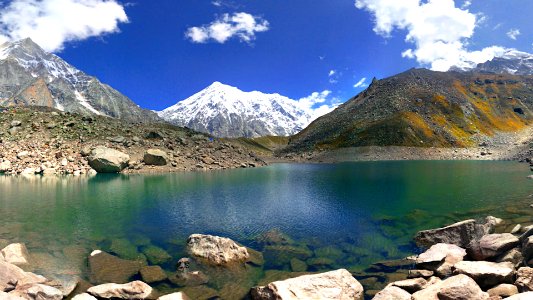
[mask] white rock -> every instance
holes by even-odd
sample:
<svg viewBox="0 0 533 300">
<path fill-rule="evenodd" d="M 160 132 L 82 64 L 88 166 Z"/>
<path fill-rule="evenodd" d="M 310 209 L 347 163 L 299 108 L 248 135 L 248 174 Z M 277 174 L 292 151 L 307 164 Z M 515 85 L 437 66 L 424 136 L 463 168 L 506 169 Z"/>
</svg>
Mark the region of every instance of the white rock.
<svg viewBox="0 0 533 300">
<path fill-rule="evenodd" d="M 152 292 L 152 288 L 144 282 L 138 281 L 134 281 L 129 283 L 123 284 L 116 284 L 112 283 L 104 284 L 92 287 L 87 290 L 88 293 L 96 297 L 110 299 L 110 298 L 127 299 L 146 299 L 150 296 Z"/>
<path fill-rule="evenodd" d="M 187 252 L 193 256 L 206 260 L 209 264 L 220 265 L 226 265 L 234 263 L 244 263 L 250 256 L 246 248 L 238 245 L 233 240 L 226 238 L 216 236 L 196 234 L 192 234 L 187 241 Z"/>
<path fill-rule="evenodd" d="M 7 246 L 0 251 L 3 256 L 5 261 L 12 264 L 20 266 L 23 265 L 27 265 L 29 262 L 29 256 L 28 251 L 24 243 L 15 243 Z"/>
<path fill-rule="evenodd" d="M 176 292 L 178 293 L 174 293 L 162 296 L 157 299 L 161 300 L 190 300 L 190 299 L 185 293 L 181 292 Z"/>
</svg>

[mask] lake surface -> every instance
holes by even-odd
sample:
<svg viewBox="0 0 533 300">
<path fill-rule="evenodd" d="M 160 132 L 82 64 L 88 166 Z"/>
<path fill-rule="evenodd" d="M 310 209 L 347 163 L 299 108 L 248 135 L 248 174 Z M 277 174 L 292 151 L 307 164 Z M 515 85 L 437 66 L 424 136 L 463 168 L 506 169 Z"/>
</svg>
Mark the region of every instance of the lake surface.
<svg viewBox="0 0 533 300">
<path fill-rule="evenodd" d="M 256 271 L 253 279 L 242 283 L 244 291 L 269 275 L 291 271 L 290 258 L 307 259 L 307 271 L 320 271 L 343 267 L 355 272 L 361 272 L 374 262 L 405 257 L 418 251 L 411 239 L 418 230 L 433 228 L 468 218 L 491 215 L 531 225 L 533 182 L 525 177 L 530 174 L 527 165 L 514 162 L 426 162 L 367 162 L 327 165 L 281 164 L 255 169 L 244 169 L 203 173 L 187 173 L 163 175 L 100 175 L 93 177 L 0 177 L 0 238 L 12 242 L 25 242 L 34 258 L 33 271 L 50 276 L 59 274 L 87 276 L 86 257 L 94 248 L 131 257 L 132 250 L 141 254 L 148 244 L 164 249 L 174 258 L 161 265 L 169 272 L 175 271 L 175 262 L 184 255 L 186 237 L 193 233 L 213 234 L 228 237 L 257 250 L 264 251 L 266 264 Z M 267 250 L 256 237 L 274 228 L 290 237 L 290 250 L 285 255 Z M 214 281 L 207 286 L 215 291 L 224 290 L 224 280 Z M 172 289 L 177 287 L 164 283 L 161 289 Z"/>
</svg>

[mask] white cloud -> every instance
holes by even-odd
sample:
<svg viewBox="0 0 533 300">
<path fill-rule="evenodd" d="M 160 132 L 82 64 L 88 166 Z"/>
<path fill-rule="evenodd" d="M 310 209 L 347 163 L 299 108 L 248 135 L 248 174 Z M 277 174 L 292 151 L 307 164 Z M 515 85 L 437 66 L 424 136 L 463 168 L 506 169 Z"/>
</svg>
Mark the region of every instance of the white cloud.
<svg viewBox="0 0 533 300">
<path fill-rule="evenodd" d="M 89 38 L 119 31 L 118 25 L 129 21 L 123 5 L 113 0 L 13 0 L 0 10 L 0 42 L 19 40 L 29 37 L 44 49 L 51 52 L 60 51 L 66 42 L 83 40 Z"/>
<path fill-rule="evenodd" d="M 354 86 L 354 88 L 364 88 L 368 86 L 368 84 L 366 84 L 366 82 L 367 78 L 365 77 L 361 78 Z"/>
<path fill-rule="evenodd" d="M 336 70 L 330 70 L 328 76 L 331 77 L 335 75 L 337 73 Z"/>
<path fill-rule="evenodd" d="M 465 0 L 462 6 L 460 7 L 463 9 L 465 9 L 471 6 L 472 2 L 469 0 Z"/>
<path fill-rule="evenodd" d="M 255 34 L 258 32 L 264 32 L 269 30 L 269 22 L 257 16 L 242 12 L 231 14 L 224 14 L 219 18 L 209 24 L 198 27 L 192 27 L 187 30 L 185 34 L 193 43 L 205 43 L 211 40 L 220 43 L 224 43 L 230 39 L 235 37 L 244 42 L 249 43 L 256 38 Z"/>
<path fill-rule="evenodd" d="M 339 105 L 338 100 L 334 99 L 329 99 L 330 94 L 331 96 L 331 91 L 325 90 L 321 92 L 315 92 L 308 96 L 298 100 L 298 103 L 302 109 L 303 109 L 311 115 L 313 120 L 332 111 Z"/>
<path fill-rule="evenodd" d="M 519 29 L 512 29 L 510 30 L 506 33 L 509 38 L 513 40 L 516 40 L 517 38 L 521 33 Z"/>
<path fill-rule="evenodd" d="M 477 23 L 478 16 L 468 11 L 466 7 L 462 9 L 455 6 L 454 0 L 430 0 L 421 2 L 420 0 L 355 0 L 355 6 L 360 9 L 364 9 L 372 13 L 375 18 L 374 31 L 378 34 L 389 38 L 394 29 L 407 30 L 406 41 L 416 46 L 401 53 L 403 57 L 415 59 L 422 65 L 429 65 L 433 70 L 442 71 L 447 71 L 450 67 L 455 66 L 462 68 L 468 68 L 491 59 L 505 52 L 505 48 L 497 46 L 488 47 L 478 51 L 470 51 L 466 49 L 467 40 L 473 36 Z"/>
</svg>

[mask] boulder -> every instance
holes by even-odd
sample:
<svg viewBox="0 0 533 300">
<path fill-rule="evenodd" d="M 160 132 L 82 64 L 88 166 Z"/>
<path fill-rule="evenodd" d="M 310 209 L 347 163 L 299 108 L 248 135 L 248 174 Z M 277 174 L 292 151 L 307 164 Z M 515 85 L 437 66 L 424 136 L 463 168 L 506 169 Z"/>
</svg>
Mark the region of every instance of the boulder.
<svg viewBox="0 0 533 300">
<path fill-rule="evenodd" d="M 99 250 L 95 250 L 90 255 L 88 260 L 91 280 L 96 283 L 106 283 L 110 282 L 117 283 L 124 283 L 128 282 L 130 278 L 138 273 L 142 267 L 142 263 L 138 261 L 125 260 Z"/>
<path fill-rule="evenodd" d="M 99 173 L 119 173 L 129 165 L 130 156 L 117 150 L 116 150 L 101 146 L 100 146 L 93 149 L 88 159 L 89 164 L 93 169 Z"/>
<path fill-rule="evenodd" d="M 533 258 L 533 236 L 528 236 L 530 237 L 525 238 L 523 242 L 522 243 L 522 254 L 525 260 L 528 261 Z"/>
<path fill-rule="evenodd" d="M 487 291 L 491 297 L 496 296 L 498 296 L 502 298 L 509 297 L 513 295 L 518 294 L 518 290 L 516 286 L 512 284 L 502 284 L 490 289 Z"/>
<path fill-rule="evenodd" d="M 59 290 L 53 287 L 47 285 L 41 284 L 29 284 L 21 286 L 18 284 L 15 290 L 9 293 L 11 295 L 26 299 L 51 300 L 59 300 L 63 299 L 63 293 Z"/>
<path fill-rule="evenodd" d="M 446 262 L 452 265 L 463 260 L 466 255 L 466 250 L 462 248 L 452 244 L 439 243 L 432 246 L 425 252 L 421 254 L 416 258 L 416 262 L 417 266 L 427 269 L 432 270 L 438 266 L 443 262 Z"/>
<path fill-rule="evenodd" d="M 6 262 L 20 266 L 29 265 L 29 254 L 25 244 L 21 243 L 15 243 L 7 246 L 0 251 L 3 257 Z"/>
<path fill-rule="evenodd" d="M 463 261 L 454 265 L 455 269 L 454 274 L 464 274 L 469 276 L 475 280 L 481 287 L 491 287 L 501 283 L 512 283 L 515 272 L 513 264 L 508 262 L 498 263 L 482 261 Z"/>
<path fill-rule="evenodd" d="M 427 278 L 432 277 L 434 274 L 434 272 L 429 270 L 409 270 L 408 276 L 406 277 L 411 278 L 420 278 L 418 277 Z"/>
<path fill-rule="evenodd" d="M 485 260 L 489 258 L 493 258 L 497 256 L 501 255 L 517 246 L 519 243 L 519 239 L 512 234 L 508 233 L 504 233 L 502 234 L 489 234 L 484 236 L 478 241 L 473 241 L 469 247 L 468 251 L 471 257 L 477 260 Z"/>
<path fill-rule="evenodd" d="M 26 300 L 26 299 L 13 295 L 10 294 L 5 292 L 0 291 L 0 299 L 5 300 Z"/>
<path fill-rule="evenodd" d="M 144 157 L 144 163 L 147 165 L 163 166 L 168 164 L 168 158 L 167 153 L 161 150 L 157 149 L 150 149 L 145 152 Z"/>
<path fill-rule="evenodd" d="M 533 268 L 527 267 L 521 267 L 523 268 L 519 268 L 516 275 L 516 279 L 515 284 L 520 292 L 522 292 L 533 291 Z"/>
<path fill-rule="evenodd" d="M 147 299 L 151 295 L 153 290 L 150 286 L 143 282 L 139 281 L 134 281 L 129 283 L 123 284 L 108 283 L 92 287 L 87 290 L 88 293 L 98 298 L 102 298 L 109 299 L 113 298 L 118 299 Z"/>
<path fill-rule="evenodd" d="M 452 300 L 484 300 L 489 298 L 488 294 L 482 291 L 473 279 L 465 275 L 460 274 L 449 278 L 443 281 L 437 282 L 424 289 L 417 292 L 412 295 L 412 300 L 445 300 L 443 299 Z"/>
<path fill-rule="evenodd" d="M 410 300 L 411 298 L 411 294 L 404 290 L 398 287 L 394 286 L 387 286 L 386 288 L 376 294 L 372 299 L 375 300 Z"/>
<path fill-rule="evenodd" d="M 306 275 L 282 281 L 276 281 L 262 287 L 256 287 L 252 288 L 251 293 L 252 299 L 258 299 L 262 300 L 271 299 L 277 299 L 281 300 L 292 299 L 351 299 L 362 300 L 364 292 L 361 284 L 345 269 L 338 270 L 319 274 L 310 275 Z"/>
<path fill-rule="evenodd" d="M 517 294 L 507 298 L 504 298 L 504 300 L 529 300 L 533 299 L 533 292 L 527 292 L 523 293 Z"/>
<path fill-rule="evenodd" d="M 460 247 L 465 248 L 470 244 L 472 240 L 478 240 L 483 236 L 490 233 L 494 230 L 495 221 L 489 218 L 487 218 L 486 222 L 482 224 L 473 219 L 463 221 L 441 228 L 427 230 L 418 232 L 415 237 L 416 243 L 420 246 L 429 247 L 435 244 L 442 243 L 449 244 L 453 244 Z"/>
<path fill-rule="evenodd" d="M 421 278 L 418 278 L 414 279 L 408 279 L 394 282 L 390 285 L 398 287 L 410 293 L 413 293 L 423 289 L 428 285 L 428 283 L 425 279 Z"/>
<path fill-rule="evenodd" d="M 221 266 L 237 263 L 243 263 L 247 261 L 249 257 L 249 253 L 245 247 L 240 246 L 230 239 L 216 236 L 196 234 L 192 234 L 187 241 L 187 250 L 189 254 L 203 260 L 209 264 Z"/>
<path fill-rule="evenodd" d="M 11 171 L 12 166 L 11 162 L 8 160 L 2 160 L 4 161 L 0 162 L 0 173 L 4 173 L 9 171 L 10 169 Z"/>
<path fill-rule="evenodd" d="M 167 279 L 167 276 L 163 269 L 159 266 L 145 266 L 140 269 L 141 278 L 142 276 L 143 281 L 147 283 L 151 283 L 163 281 Z"/>
<path fill-rule="evenodd" d="M 524 259 L 521 251 L 519 248 L 515 248 L 508 251 L 495 259 L 496 262 L 512 262 L 516 269 L 517 268 L 523 265 L 523 263 Z"/>
<path fill-rule="evenodd" d="M 87 293 L 81 293 L 83 294 L 79 294 L 73 297 L 72 300 L 98 300 L 95 297 Z"/>
<path fill-rule="evenodd" d="M 44 277 L 36 275 L 32 273 L 26 272 L 20 268 L 12 264 L 0 260 L 0 291 L 7 291 L 11 290 L 15 288 L 17 284 L 43 283 L 47 281 Z"/>
<path fill-rule="evenodd" d="M 174 293 L 162 296 L 157 299 L 159 300 L 190 300 L 190 299 L 185 293 L 181 292 L 176 292 L 178 293 Z"/>
<path fill-rule="evenodd" d="M 150 263 L 156 265 L 160 265 L 165 263 L 172 259 L 171 255 L 163 249 L 159 247 L 151 245 L 148 246 L 144 247 L 143 247 L 142 251 L 144 255 L 145 255 Z"/>
</svg>

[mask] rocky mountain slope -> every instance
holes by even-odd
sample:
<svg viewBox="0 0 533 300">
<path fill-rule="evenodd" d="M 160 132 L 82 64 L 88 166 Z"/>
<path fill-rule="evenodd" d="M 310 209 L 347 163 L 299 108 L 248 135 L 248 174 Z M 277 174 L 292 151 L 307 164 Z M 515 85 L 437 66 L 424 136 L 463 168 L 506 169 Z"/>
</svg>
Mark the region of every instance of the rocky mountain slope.
<svg viewBox="0 0 533 300">
<path fill-rule="evenodd" d="M 146 122 L 155 121 L 159 119 L 155 113 L 140 108 L 129 99 L 109 86 L 100 82 L 97 78 L 88 75 L 70 65 L 57 56 L 46 52 L 30 39 L 26 39 L 12 43 L 8 42 L 0 46 L 0 106 L 43 106 L 69 112 L 107 116 L 134 122 Z"/>
<path fill-rule="evenodd" d="M 525 75 L 533 75 L 533 55 L 531 54 L 514 50 L 506 52 L 502 57 L 497 57 L 491 60 L 481 64 L 471 71 L 476 72 L 487 73 L 502 74 Z"/>
<path fill-rule="evenodd" d="M 299 106 L 298 102 L 277 94 L 265 94 L 257 91 L 251 92 L 244 92 L 234 87 L 215 82 L 210 86 L 187 99 L 179 102 L 175 105 L 158 113 L 160 117 L 174 124 L 187 127 L 199 131 L 208 133 L 218 137 L 248 137 L 271 136 L 287 136 L 297 133 L 310 123 L 312 116 Z"/>
<path fill-rule="evenodd" d="M 496 138 L 499 133 L 516 132 L 529 127 L 533 118 L 533 76 L 524 76 L 505 74 L 491 74 L 471 72 L 435 72 L 424 69 L 414 69 L 382 80 L 374 80 L 369 88 L 340 106 L 332 112 L 316 120 L 305 129 L 291 138 L 283 153 L 336 149 L 348 147 L 373 146 L 455 147 L 469 147 L 490 142 Z"/>
<path fill-rule="evenodd" d="M 129 157 L 129 161 L 124 161 L 127 167 L 124 173 L 147 172 L 159 172 L 196 171 L 263 166 L 265 163 L 239 145 L 226 141 L 215 140 L 207 135 L 163 123 L 145 123 L 137 124 L 125 122 L 123 120 L 101 116 L 90 116 L 74 113 L 63 112 L 45 107 L 24 107 L 18 108 L 0 109 L 0 174 L 70 174 L 79 175 L 92 172 L 88 156 L 95 148 L 102 147 L 118 150 Z"/>
</svg>

